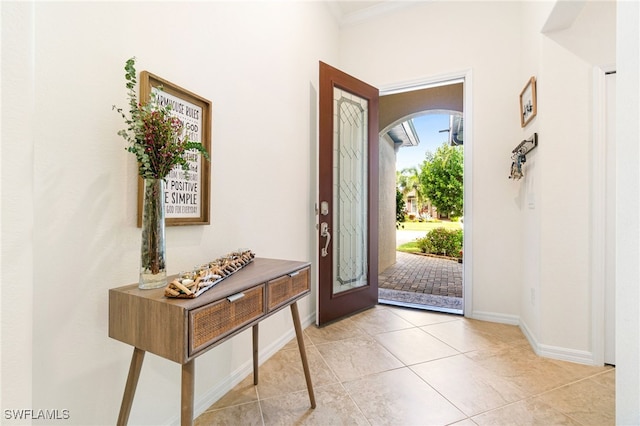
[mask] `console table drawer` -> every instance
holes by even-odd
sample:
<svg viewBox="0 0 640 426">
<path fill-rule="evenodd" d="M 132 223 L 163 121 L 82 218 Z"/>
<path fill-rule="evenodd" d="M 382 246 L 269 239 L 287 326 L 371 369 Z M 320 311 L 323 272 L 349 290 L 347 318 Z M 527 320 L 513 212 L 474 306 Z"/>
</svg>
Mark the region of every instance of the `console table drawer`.
<svg viewBox="0 0 640 426">
<path fill-rule="evenodd" d="M 260 285 L 244 292 L 193 310 L 189 312 L 189 356 L 215 342 L 263 315 L 265 311 L 264 294 L 264 285 Z"/>
<path fill-rule="evenodd" d="M 267 290 L 268 310 L 269 312 L 286 302 L 296 297 L 309 291 L 309 268 L 308 267 L 298 271 L 288 274 L 276 279 L 272 280 L 267 283 Z"/>
<path fill-rule="evenodd" d="M 181 425 L 193 425 L 195 380 L 195 359 L 213 347 L 248 328 L 252 328 L 254 384 L 258 385 L 258 330 L 259 322 L 283 308 L 290 307 L 299 350 L 312 409 L 316 407 L 297 304 L 298 300 L 310 293 L 309 274 L 310 263 L 277 259 L 255 258 L 253 262 L 196 298 L 191 299 L 169 298 L 165 297 L 163 288 L 142 291 L 136 283 L 109 290 L 109 337 L 134 346 L 129 372 L 117 422 L 119 426 L 127 425 L 145 353 L 149 352 L 182 365 L 181 394 Z"/>
</svg>

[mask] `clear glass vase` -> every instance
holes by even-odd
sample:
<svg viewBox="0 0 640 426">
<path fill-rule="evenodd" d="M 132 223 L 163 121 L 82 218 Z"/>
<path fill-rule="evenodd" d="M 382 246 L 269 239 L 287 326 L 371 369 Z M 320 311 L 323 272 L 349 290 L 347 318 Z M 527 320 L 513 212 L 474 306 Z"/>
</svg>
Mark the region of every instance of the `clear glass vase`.
<svg viewBox="0 0 640 426">
<path fill-rule="evenodd" d="M 143 195 L 141 257 L 139 284 L 139 288 L 144 289 L 152 289 L 167 286 L 165 234 L 164 183 L 164 179 L 144 179 Z"/>
</svg>

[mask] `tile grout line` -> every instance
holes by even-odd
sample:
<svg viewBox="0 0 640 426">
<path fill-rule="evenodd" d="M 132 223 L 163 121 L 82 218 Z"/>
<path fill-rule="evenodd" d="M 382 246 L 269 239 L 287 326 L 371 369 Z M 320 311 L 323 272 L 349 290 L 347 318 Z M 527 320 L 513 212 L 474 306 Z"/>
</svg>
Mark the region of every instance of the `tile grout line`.
<svg viewBox="0 0 640 426">
<path fill-rule="evenodd" d="M 365 414 L 362 409 L 356 402 L 353 398 L 350 392 L 346 389 L 344 385 L 344 381 L 341 380 L 322 354 L 321 351 L 317 351 L 320 357 L 334 377 L 335 377 L 336 381 L 348 396 L 351 401 L 358 411 L 362 416 L 367 423 L 371 426 L 371 423 L 368 418 Z M 339 341 L 347 340 L 348 339 L 343 339 Z M 330 343 L 332 342 L 327 342 Z"/>
<path fill-rule="evenodd" d="M 408 366 L 415 375 L 457 409 L 466 416 L 467 419 L 473 422 L 472 417 L 475 417 L 485 413 L 501 409 L 537 396 L 538 395 L 533 395 L 487 410 L 473 415 L 469 415 L 443 394 L 426 380 L 418 374 L 409 366 Z M 416 327 L 419 329 L 428 334 L 439 341 L 455 350 L 457 354 L 439 358 L 437 359 L 439 360 L 461 355 L 473 362 L 476 362 L 467 356 L 468 353 L 475 352 L 480 349 L 476 349 L 468 351 L 462 351 L 450 345 L 436 336 L 423 329 L 422 327 Z M 492 375 L 495 374 L 478 363 L 479 367 L 485 370 Z M 513 342 L 506 343 L 506 345 L 511 347 L 516 346 L 515 341 Z M 490 333 L 479 331 L 482 333 L 492 335 L 492 333 Z M 424 364 L 422 363 L 418 363 L 413 365 Z M 423 362 L 427 363 L 435 360 Z M 478 330 L 472 330 L 475 332 Z"/>
<path fill-rule="evenodd" d="M 359 377 L 346 380 L 342 380 L 327 361 L 325 357 L 318 348 L 327 345 L 357 339 L 359 336 L 352 336 L 347 338 L 327 341 L 316 345 L 307 331 L 303 330 L 305 338 L 311 343 L 306 346 L 316 347 L 317 353 L 327 369 L 332 375 L 331 383 L 320 385 L 319 390 L 334 384 L 339 384 L 341 389 L 346 393 L 356 410 L 354 413 L 359 413 L 369 426 L 371 422 L 367 417 L 362 408 L 358 405 L 344 384 L 375 375 L 406 368 L 442 398 L 458 410 L 469 422 L 477 423 L 472 419 L 484 414 L 505 409 L 514 405 L 528 401 L 532 403 L 536 401 L 541 402 L 554 412 L 565 416 L 578 424 L 583 425 L 584 423 L 576 419 L 572 415 L 550 405 L 540 399 L 545 395 L 576 384 L 589 381 L 599 389 L 609 389 L 608 379 L 602 380 L 603 383 L 592 379 L 616 372 L 614 367 L 595 372 L 586 371 L 586 376 L 572 379 L 548 389 L 472 415 L 468 415 L 454 403 L 450 400 L 424 378 L 414 371 L 413 366 L 462 355 L 468 359 L 475 362 L 469 355 L 470 353 L 483 350 L 478 348 L 465 352 L 461 351 L 432 334 L 423 328 L 431 325 L 442 324 L 448 321 L 421 326 L 417 325 L 395 312 L 396 308 L 385 307 L 384 310 L 405 321 L 412 326 L 395 330 L 371 332 L 357 325 L 356 321 L 352 321 L 348 324 L 348 328 L 357 330 L 370 339 L 388 353 L 391 357 L 399 362 L 400 366 L 391 368 L 385 368 L 379 372 L 365 374 Z M 409 365 L 403 361 L 376 339 L 377 336 L 400 331 L 417 329 L 432 337 L 444 345 L 452 349 L 457 353 Z M 487 355 L 499 359 L 501 353 L 510 348 L 515 348 L 521 344 L 520 340 L 514 339 L 504 342 L 503 348 L 496 348 L 496 353 L 492 350 L 487 349 Z M 255 391 L 261 418 L 261 425 L 266 426 L 265 415 L 262 402 L 271 398 L 262 399 L 256 385 Z M 490 337 L 496 337 L 499 333 L 490 332 L 473 328 L 470 332 L 486 334 Z M 249 404 L 250 402 L 231 405 L 214 410 L 205 409 L 205 412 L 213 412 L 232 407 L 236 407 Z M 277 397 L 284 397 L 309 390 L 286 392 Z M 573 372 L 568 368 L 567 371 L 570 378 L 574 374 L 579 376 L 580 370 Z M 478 366 L 494 375 L 493 371 L 480 364 Z M 463 318 L 455 320 L 465 320 Z"/>
<path fill-rule="evenodd" d="M 445 400 L 448 402 L 459 411 L 467 418 L 465 419 L 470 419 L 470 416 L 468 415 L 461 409 L 438 390 L 412 369 L 411 366 L 406 363 L 400 359 L 384 347 L 385 351 L 386 350 L 400 362 L 404 366 L 399 368 L 405 368 L 432 389 Z M 439 358 L 437 359 L 441 359 L 448 358 L 454 356 L 462 355 L 458 349 L 454 348 L 427 332 L 417 325 L 413 325 L 413 327 L 407 328 L 402 330 L 416 329 L 429 335 L 435 338 L 442 343 L 459 353 L 457 354 Z M 434 361 L 435 360 L 430 360 L 423 363 Z M 414 365 L 423 364 L 421 363 L 416 363 Z M 386 371 L 391 371 L 395 369 L 391 369 Z M 401 317 L 397 313 L 396 316 Z M 461 421 L 460 419 L 455 422 Z M 406 321 L 410 323 L 409 321 L 405 320 Z"/>
<path fill-rule="evenodd" d="M 254 385 L 255 388 L 258 405 L 259 411 L 260 411 L 261 421 L 263 426 L 266 426 L 266 422 L 265 421 L 264 416 L 261 399 L 260 396 L 257 385 Z"/>
<path fill-rule="evenodd" d="M 442 357 L 419 363 L 408 365 L 394 355 L 394 354 L 387 350 L 392 355 L 397 358 L 400 363 L 418 378 L 459 411 L 465 416 L 465 419 L 473 421 L 469 415 L 443 394 L 426 380 L 414 371 L 411 367 L 414 365 L 422 364 L 455 356 L 465 355 L 465 353 L 445 342 L 436 336 L 423 329 L 422 327 L 426 327 L 435 324 L 430 324 L 423 326 L 416 325 L 407 320 L 406 321 L 414 326 L 406 329 L 414 328 L 423 332 L 437 340 L 446 346 L 457 352 L 456 354 Z M 391 310 L 395 315 L 403 319 L 402 317 Z M 443 323 L 435 323 L 439 325 Z M 444 321 L 447 322 L 453 322 L 451 321 Z M 454 423 L 460 422 L 459 420 Z"/>
<path fill-rule="evenodd" d="M 610 372 L 609 370 L 596 373 L 583 378 L 567 382 L 542 392 L 537 393 L 511 402 L 504 405 L 481 412 L 467 418 L 472 419 L 472 417 L 476 417 L 489 412 L 503 409 L 510 406 L 530 400 L 535 400 L 546 394 L 550 393 L 569 386 L 588 380 L 591 378 Z M 579 424 L 583 425 L 585 424 L 576 419 L 570 414 L 556 408 L 542 401 L 546 405 L 547 405 L 550 409 L 567 417 Z M 605 388 L 605 386 L 596 382 L 595 385 Z M 489 371 L 493 374 L 489 369 Z"/>
<path fill-rule="evenodd" d="M 498 407 L 497 407 L 483 411 L 468 417 L 469 420 L 473 421 L 473 418 L 480 416 L 484 414 L 504 409 L 511 406 L 524 402 L 528 400 L 532 400 L 536 399 L 538 395 L 533 395 L 517 400 Z M 569 418 L 579 424 L 583 426 L 583 423 L 578 421 L 572 417 L 565 413 L 553 407 L 548 404 L 544 403 L 550 409 L 556 412 Z"/>
<path fill-rule="evenodd" d="M 369 425 L 371 426 L 371 423 L 366 415 L 362 409 L 353 398 L 350 392 L 345 388 L 344 383 L 345 382 L 340 381 L 338 382 L 341 387 L 348 396 L 351 401 L 358 411 Z"/>
<path fill-rule="evenodd" d="M 539 397 L 548 393 L 556 391 L 565 387 L 571 386 L 588 380 L 599 375 L 610 372 L 605 370 L 605 372 L 601 372 L 568 382 L 537 394 L 533 395 L 533 397 Z M 606 388 L 606 386 L 596 382 L 593 383 L 599 387 Z"/>
<path fill-rule="evenodd" d="M 470 416 L 442 393 L 425 379 L 413 370 L 411 366 L 407 366 L 408 370 L 413 374 L 419 379 L 423 382 L 446 401 L 454 407 L 461 413 L 465 416 L 465 419 L 458 420 L 453 423 L 454 424 L 461 421 L 466 419 L 471 421 L 471 416 Z M 458 354 L 456 355 L 452 355 L 448 357 L 438 358 L 441 359 L 448 358 L 452 356 L 457 356 L 462 354 Z M 417 363 L 413 365 L 418 365 Z M 426 361 L 429 362 L 431 361 Z"/>
</svg>

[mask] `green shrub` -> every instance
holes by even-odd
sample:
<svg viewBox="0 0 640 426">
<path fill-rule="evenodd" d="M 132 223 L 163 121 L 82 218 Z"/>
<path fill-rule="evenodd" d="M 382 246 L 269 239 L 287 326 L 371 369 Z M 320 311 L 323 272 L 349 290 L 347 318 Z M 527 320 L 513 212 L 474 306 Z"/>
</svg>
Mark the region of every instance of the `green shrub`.
<svg viewBox="0 0 640 426">
<path fill-rule="evenodd" d="M 396 191 L 396 221 L 399 222 L 403 222 L 405 219 L 404 208 L 405 210 L 405 202 L 403 198 L 403 194 L 397 188 Z"/>
<path fill-rule="evenodd" d="M 455 230 L 439 227 L 432 230 L 424 237 L 417 240 L 417 245 L 423 253 L 427 253 L 440 255 L 444 255 L 452 257 L 461 257 L 462 244 L 463 238 L 463 232 L 461 229 Z"/>
</svg>

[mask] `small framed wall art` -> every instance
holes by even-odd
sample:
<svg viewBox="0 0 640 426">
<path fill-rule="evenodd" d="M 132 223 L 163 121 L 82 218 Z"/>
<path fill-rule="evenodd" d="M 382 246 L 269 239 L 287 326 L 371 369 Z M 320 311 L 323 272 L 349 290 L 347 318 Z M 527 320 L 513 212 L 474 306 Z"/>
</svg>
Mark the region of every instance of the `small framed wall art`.
<svg viewBox="0 0 640 426">
<path fill-rule="evenodd" d="M 193 152 L 188 159 L 190 169 L 187 177 L 180 166 L 175 167 L 166 178 L 165 191 L 165 222 L 167 226 L 184 225 L 210 225 L 210 162 L 203 158 L 199 152 Z M 140 75 L 140 99 L 148 101 L 153 90 L 156 94 L 156 99 L 162 104 L 171 104 L 173 113 L 184 123 L 189 140 L 202 143 L 211 157 L 211 102 L 168 81 L 146 71 L 142 71 Z M 139 178 L 138 189 L 138 227 L 142 222 L 142 214 L 143 180 Z"/>
<path fill-rule="evenodd" d="M 529 80 L 520 94 L 520 113 L 521 127 L 525 127 L 537 113 L 536 79 L 532 76 Z"/>
</svg>

